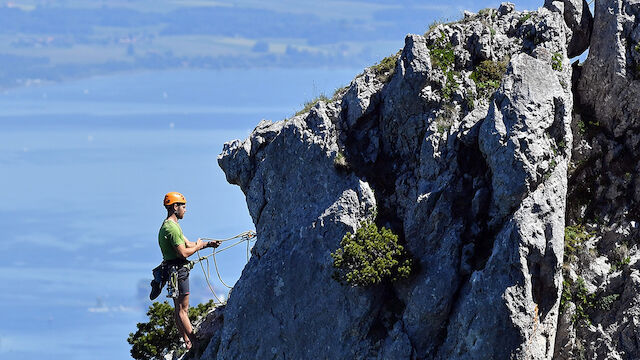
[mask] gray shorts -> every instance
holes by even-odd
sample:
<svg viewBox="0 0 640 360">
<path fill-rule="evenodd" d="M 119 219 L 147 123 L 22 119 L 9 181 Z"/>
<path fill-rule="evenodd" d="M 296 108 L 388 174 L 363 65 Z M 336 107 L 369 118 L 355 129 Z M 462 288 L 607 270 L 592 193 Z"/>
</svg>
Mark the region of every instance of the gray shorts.
<svg viewBox="0 0 640 360">
<path fill-rule="evenodd" d="M 189 284 L 189 273 L 190 273 L 189 269 L 184 266 L 180 266 L 178 270 L 178 286 L 179 296 L 186 295 L 188 295 L 190 291 Z"/>
</svg>

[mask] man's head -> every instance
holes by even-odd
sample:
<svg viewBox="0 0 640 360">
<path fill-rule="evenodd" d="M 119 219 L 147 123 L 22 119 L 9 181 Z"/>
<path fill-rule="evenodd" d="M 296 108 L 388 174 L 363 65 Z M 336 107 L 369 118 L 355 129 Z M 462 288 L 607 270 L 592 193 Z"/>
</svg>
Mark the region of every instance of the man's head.
<svg viewBox="0 0 640 360">
<path fill-rule="evenodd" d="M 168 216 L 175 214 L 178 219 L 182 219 L 186 211 L 186 200 L 184 196 L 180 193 L 176 192 L 170 192 L 165 195 L 163 203 L 168 212 Z"/>
</svg>

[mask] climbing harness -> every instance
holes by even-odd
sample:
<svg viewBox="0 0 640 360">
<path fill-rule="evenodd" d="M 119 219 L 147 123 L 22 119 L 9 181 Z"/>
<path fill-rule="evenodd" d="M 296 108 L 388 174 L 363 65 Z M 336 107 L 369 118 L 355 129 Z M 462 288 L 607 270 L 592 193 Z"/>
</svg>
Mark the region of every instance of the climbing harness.
<svg viewBox="0 0 640 360">
<path fill-rule="evenodd" d="M 178 284 L 178 272 L 177 267 L 173 266 L 171 266 L 169 272 L 169 279 L 167 283 L 167 293 L 168 291 L 167 297 L 176 299 L 179 295 Z"/>
<path fill-rule="evenodd" d="M 251 243 L 256 240 L 256 233 L 252 231 L 247 231 L 226 239 L 200 238 L 204 241 L 213 241 L 226 242 L 236 239 L 240 239 L 232 244 L 220 249 L 214 248 L 211 254 L 202 257 L 197 249 L 198 259 L 180 264 L 170 263 L 164 261 L 157 267 L 153 269 L 154 281 L 158 282 L 160 289 L 167 283 L 167 297 L 176 299 L 179 295 L 178 280 L 179 274 L 179 270 L 184 267 L 189 271 L 193 269 L 197 263 L 199 263 L 210 291 L 219 304 L 224 303 L 216 294 L 210 281 L 210 270 L 209 257 L 213 257 L 214 267 L 219 281 L 227 288 L 231 289 L 233 287 L 224 282 L 221 275 L 217 264 L 216 255 L 217 254 L 240 244 L 246 241 L 247 261 L 248 263 L 250 256 Z M 206 263 L 206 270 L 203 263 Z"/>
<path fill-rule="evenodd" d="M 252 231 L 247 231 L 226 239 L 202 238 L 200 239 L 204 241 L 216 241 L 225 242 L 237 239 L 241 239 L 232 244 L 221 249 L 213 249 L 211 254 L 204 256 L 200 256 L 199 250 L 197 251 L 198 259 L 194 261 L 190 261 L 189 266 L 191 270 L 194 267 L 196 263 L 200 263 L 201 268 L 209 289 L 216 300 L 221 304 L 223 302 L 216 294 L 210 281 L 210 270 L 209 257 L 213 258 L 214 265 L 218 279 L 226 287 L 230 289 L 233 287 L 225 283 L 222 279 L 217 263 L 215 255 L 226 250 L 245 242 L 247 243 L 247 262 L 249 261 L 251 242 L 256 240 L 256 233 Z M 206 262 L 206 271 L 203 263 L 203 262 Z"/>
</svg>

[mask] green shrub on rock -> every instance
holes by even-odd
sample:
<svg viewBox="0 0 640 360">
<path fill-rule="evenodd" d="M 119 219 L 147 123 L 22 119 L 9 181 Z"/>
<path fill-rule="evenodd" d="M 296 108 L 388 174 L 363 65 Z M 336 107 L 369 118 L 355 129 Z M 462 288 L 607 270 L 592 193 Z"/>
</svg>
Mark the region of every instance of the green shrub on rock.
<svg viewBox="0 0 640 360">
<path fill-rule="evenodd" d="M 446 80 L 442 89 L 442 95 L 445 100 L 450 100 L 455 92 L 459 87 L 458 80 L 460 77 L 460 73 L 454 70 L 455 68 L 455 55 L 454 48 L 444 32 L 440 30 L 440 36 L 435 39 L 433 43 L 427 45 L 429 49 L 432 68 L 441 70 L 445 76 Z"/>
<path fill-rule="evenodd" d="M 585 229 L 584 225 L 579 224 L 572 226 L 565 226 L 565 237 L 564 242 L 565 246 L 564 255 L 564 262 L 566 263 L 575 262 L 577 257 L 578 251 L 583 245 L 593 234 Z"/>
<path fill-rule="evenodd" d="M 502 78 L 505 74 L 507 65 L 506 61 L 497 62 L 497 61 L 486 60 L 478 64 L 470 76 L 471 79 L 475 82 L 478 93 L 481 97 L 485 97 L 491 95 L 500 85 Z"/>
<path fill-rule="evenodd" d="M 331 254 L 335 270 L 333 278 L 343 283 L 347 283 L 351 285 L 364 287 L 381 283 L 384 279 L 393 281 L 408 277 L 411 271 L 411 261 L 404 249 L 398 242 L 398 238 L 391 230 L 384 228 L 378 229 L 377 225 L 370 221 L 364 221 L 354 235 L 349 232 L 344 236 L 338 249 Z"/>
<path fill-rule="evenodd" d="M 562 64 L 563 58 L 561 53 L 560 53 L 557 52 L 553 54 L 552 59 L 552 66 L 553 70 L 558 71 L 562 71 Z"/>
<path fill-rule="evenodd" d="M 154 302 L 149 308 L 147 315 L 150 321 L 143 323 L 138 323 L 136 332 L 129 335 L 127 341 L 132 347 L 130 351 L 132 358 L 139 360 L 165 360 L 164 356 L 170 352 L 174 351 L 179 354 L 185 352 L 185 349 L 180 346 L 180 336 L 175 325 L 174 314 L 174 309 L 166 302 Z M 193 323 L 206 314 L 215 307 L 213 300 L 208 301 L 210 302 L 199 304 L 195 307 L 190 307 L 188 313 L 189 319 Z"/>
<path fill-rule="evenodd" d="M 564 280 L 560 304 L 560 313 L 564 312 L 571 301 L 575 306 L 575 312 L 571 319 L 572 324 L 582 324 L 591 325 L 591 314 L 597 310 L 605 312 L 611 310 L 615 302 L 619 299 L 621 295 L 617 293 L 606 295 L 602 293 L 598 294 L 588 291 L 585 280 L 579 276 L 575 282 Z"/>
</svg>

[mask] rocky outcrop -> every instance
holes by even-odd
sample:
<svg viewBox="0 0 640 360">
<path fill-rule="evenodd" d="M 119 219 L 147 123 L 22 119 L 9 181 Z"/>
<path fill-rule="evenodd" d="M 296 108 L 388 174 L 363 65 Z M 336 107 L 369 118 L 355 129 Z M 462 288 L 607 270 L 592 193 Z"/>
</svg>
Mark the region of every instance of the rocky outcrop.
<svg viewBox="0 0 640 360">
<path fill-rule="evenodd" d="M 545 6 L 551 10 L 563 14 L 566 27 L 565 33 L 567 37 L 566 39 L 567 47 L 567 54 L 570 58 L 580 55 L 589 47 L 591 34 L 593 27 L 593 18 L 586 0 L 545 0 Z"/>
<path fill-rule="evenodd" d="M 547 0 L 537 12 L 517 12 L 512 3 L 474 13 L 467 12 L 460 22 L 436 25 L 423 35 L 408 35 L 393 68 L 368 67 L 330 102 L 320 102 L 308 112 L 278 123 L 262 121 L 246 140 L 227 143 L 218 159 L 230 182 L 241 187 L 259 236 L 251 257 L 226 306 L 209 316 L 201 335 L 207 346 L 190 355 L 204 359 L 306 358 L 351 359 L 640 359 L 640 253 L 637 240 L 640 236 L 640 100 L 640 3 L 634 0 L 597 0 L 593 19 L 584 0 Z M 363 219 L 376 216 L 377 224 L 392 229 L 415 260 L 411 277 L 366 288 L 344 286 L 330 278 L 333 271 L 331 255 L 346 232 L 355 230 Z M 586 63 L 569 66 L 569 59 L 590 47 Z"/>
<path fill-rule="evenodd" d="M 246 140 L 227 143 L 218 159 L 230 183 L 240 185 L 259 236 L 251 258 L 216 323 L 217 329 L 201 357 L 206 359 L 307 358 L 346 359 L 547 359 L 553 356 L 561 290 L 567 171 L 572 146 L 571 119 L 573 99 L 567 49 L 576 52 L 585 45 L 580 7 L 568 1 L 525 13 L 515 11 L 512 3 L 466 16 L 461 22 L 437 25 L 424 35 L 408 35 L 392 69 L 381 75 L 380 68 L 365 69 L 335 101 L 319 103 L 308 112 L 278 123 L 262 121 Z M 331 255 L 346 232 L 355 230 L 363 219 L 376 215 L 376 222 L 393 230 L 416 261 L 411 278 L 368 288 L 348 287 L 330 279 L 333 271 Z M 502 69 L 497 79 L 486 79 L 478 74 L 481 68 Z"/>
<path fill-rule="evenodd" d="M 565 269 L 566 297 L 573 298 L 560 321 L 556 349 L 556 359 L 588 358 L 593 359 L 640 359 L 640 346 L 638 341 L 639 307 L 638 283 L 640 276 L 639 253 L 637 248 L 640 193 L 639 164 L 640 157 L 638 121 L 640 112 L 638 72 L 640 61 L 640 10 L 638 2 L 625 0 L 616 1 L 598 0 L 595 7 L 594 28 L 588 57 L 584 65 L 576 68 L 577 91 L 573 131 L 576 140 L 569 175 L 568 225 L 582 232 L 585 241 L 575 244 L 574 256 L 566 261 Z M 581 292 L 581 300 L 575 300 L 576 292 Z"/>
</svg>

